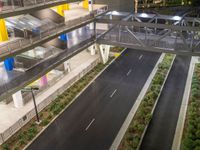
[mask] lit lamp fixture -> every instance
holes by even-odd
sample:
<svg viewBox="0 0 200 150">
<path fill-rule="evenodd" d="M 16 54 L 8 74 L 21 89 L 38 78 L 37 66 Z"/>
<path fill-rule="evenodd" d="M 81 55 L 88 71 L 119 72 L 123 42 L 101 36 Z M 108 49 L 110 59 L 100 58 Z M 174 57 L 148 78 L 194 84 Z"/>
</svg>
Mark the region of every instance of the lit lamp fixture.
<svg viewBox="0 0 200 150">
<path fill-rule="evenodd" d="M 37 123 L 39 124 L 41 121 L 40 121 L 38 112 L 35 98 L 34 91 L 38 91 L 39 89 L 39 87 L 37 86 L 30 86 L 26 87 L 20 91 L 25 92 L 31 92 L 33 100 L 35 112 L 36 114 Z"/>
<path fill-rule="evenodd" d="M 144 13 L 140 14 L 140 17 L 145 18 L 149 17 L 148 16 L 148 15 L 149 14 Z"/>
<path fill-rule="evenodd" d="M 175 16 L 174 15 L 173 20 L 179 21 L 183 18 L 179 16 Z"/>
</svg>

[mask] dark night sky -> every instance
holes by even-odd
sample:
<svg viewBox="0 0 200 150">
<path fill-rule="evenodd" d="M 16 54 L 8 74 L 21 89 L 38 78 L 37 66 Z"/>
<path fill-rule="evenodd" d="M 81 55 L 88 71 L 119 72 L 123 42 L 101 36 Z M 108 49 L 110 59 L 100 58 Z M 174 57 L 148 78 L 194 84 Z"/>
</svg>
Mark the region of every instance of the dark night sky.
<svg viewBox="0 0 200 150">
<path fill-rule="evenodd" d="M 109 9 L 114 10 L 129 11 L 133 11 L 133 5 L 134 7 L 133 1 L 135 0 L 95 0 L 95 3 L 100 4 L 105 4 L 109 5 Z"/>
</svg>

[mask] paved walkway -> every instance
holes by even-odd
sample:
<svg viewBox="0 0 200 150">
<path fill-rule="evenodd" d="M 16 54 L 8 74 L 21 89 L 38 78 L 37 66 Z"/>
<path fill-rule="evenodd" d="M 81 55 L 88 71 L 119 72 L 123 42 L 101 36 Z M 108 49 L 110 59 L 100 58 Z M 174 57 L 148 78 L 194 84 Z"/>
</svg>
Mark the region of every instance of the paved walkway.
<svg viewBox="0 0 200 150">
<path fill-rule="evenodd" d="M 51 95 L 59 90 L 64 84 L 68 83 L 71 79 L 79 74 L 92 63 L 99 59 L 99 55 L 97 55 L 91 56 L 88 52 L 84 51 L 83 51 L 69 60 L 71 65 L 71 72 L 66 75 L 61 79 L 54 85 L 43 92 L 36 97 L 36 100 L 38 104 L 45 100 L 46 99 Z M 22 108 L 15 108 L 13 102 L 12 102 L 9 104 L 8 105 L 0 104 L 0 111 L 1 109 L 0 118 L 0 133 L 2 133 L 19 121 L 24 116 L 33 109 L 33 105 L 32 101 L 30 101 Z"/>
</svg>

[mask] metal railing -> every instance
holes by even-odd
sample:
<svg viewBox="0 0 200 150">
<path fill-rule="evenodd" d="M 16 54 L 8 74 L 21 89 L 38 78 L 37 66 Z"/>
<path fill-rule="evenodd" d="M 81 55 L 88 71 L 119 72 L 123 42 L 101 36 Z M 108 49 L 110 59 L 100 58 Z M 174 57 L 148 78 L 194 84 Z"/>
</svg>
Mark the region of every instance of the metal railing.
<svg viewBox="0 0 200 150">
<path fill-rule="evenodd" d="M 72 28 L 80 26 L 81 24 L 85 24 L 88 20 L 88 22 L 95 18 L 95 16 L 99 15 L 104 12 L 108 10 L 108 6 L 106 6 L 99 9 L 102 11 L 96 10 L 89 14 L 85 16 L 81 17 L 71 20 L 68 21 L 63 24 L 58 24 L 54 27 L 52 28 L 48 28 L 46 31 L 42 32 L 40 31 L 37 36 L 31 37 L 31 35 L 29 39 L 16 39 L 18 40 L 8 42 L 4 44 L 1 44 L 0 47 L 1 51 L 0 52 L 0 57 L 3 56 L 15 53 L 16 52 L 22 50 L 20 49 L 28 48 L 28 47 L 38 43 L 40 42 L 41 43 L 42 41 L 55 36 L 59 36 L 59 34 L 66 32 Z"/>
<path fill-rule="evenodd" d="M 80 79 L 91 70 L 98 64 L 100 60 L 98 59 L 97 59 L 88 66 L 85 68 L 80 72 L 76 74 L 66 83 L 62 86 L 63 87 L 58 89 L 53 93 L 52 93 L 45 99 L 37 105 L 38 109 L 38 111 L 41 111 L 43 109 L 53 101 L 57 96 L 61 94 L 70 87 L 77 81 Z M 30 111 L 26 113 L 26 115 L 20 118 L 20 119 L 16 121 L 16 123 L 11 126 L 6 130 L 5 131 L 1 131 L 0 136 L 0 144 L 1 144 L 7 140 L 10 137 L 14 134 L 30 120 L 35 116 L 34 108 L 33 110 L 32 108 Z M 63 78 L 63 76 L 59 76 L 48 83 L 48 85 L 43 88 L 37 93 L 36 92 L 36 96 L 38 96 L 44 92 L 61 79 Z M 27 94 L 25 98 L 29 98 L 29 96 Z"/>
<path fill-rule="evenodd" d="M 14 11 L 16 11 L 23 8 L 27 8 L 28 9 L 30 7 L 37 7 L 39 5 L 51 4 L 54 3 L 64 2 L 66 3 L 75 2 L 78 0 L 67 0 L 69 1 L 63 0 L 9 0 L 6 2 L 2 2 L 1 0 L 0 5 L 0 14 L 3 13 Z"/>
<path fill-rule="evenodd" d="M 10 54 L 20 50 L 21 49 L 32 45 L 38 43 L 36 42 L 41 42 L 41 40 L 46 40 L 44 39 L 49 38 L 57 35 L 58 37 L 59 35 L 59 34 L 66 31 L 71 28 L 79 25 L 84 23 L 89 20 L 94 18 L 94 16 L 89 14 L 89 15 L 72 20 L 66 22 L 65 24 L 61 24 L 57 25 L 53 28 L 46 30 L 48 31 L 43 32 L 39 32 L 38 36 L 33 37 L 29 36 L 31 37 L 28 39 L 16 39 L 18 40 L 8 42 L 4 44 L 1 44 L 0 47 L 1 51 L 0 52 L 0 56 L 6 54 Z"/>
</svg>

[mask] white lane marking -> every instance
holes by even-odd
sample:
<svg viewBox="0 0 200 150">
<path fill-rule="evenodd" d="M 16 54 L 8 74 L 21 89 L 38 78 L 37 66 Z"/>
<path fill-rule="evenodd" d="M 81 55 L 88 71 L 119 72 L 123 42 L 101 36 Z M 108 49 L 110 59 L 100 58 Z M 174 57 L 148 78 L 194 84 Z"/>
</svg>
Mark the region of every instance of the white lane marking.
<svg viewBox="0 0 200 150">
<path fill-rule="evenodd" d="M 126 75 L 129 76 L 132 71 L 131 68 L 127 73 Z"/>
<path fill-rule="evenodd" d="M 111 99 L 117 91 L 117 90 L 116 88 L 110 96 Z"/>
<path fill-rule="evenodd" d="M 139 60 L 141 60 L 143 56 L 144 55 L 140 55 Z"/>
<path fill-rule="evenodd" d="M 92 120 L 86 128 L 85 131 L 87 131 L 95 120 L 94 117 Z"/>
</svg>

